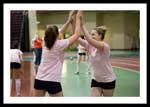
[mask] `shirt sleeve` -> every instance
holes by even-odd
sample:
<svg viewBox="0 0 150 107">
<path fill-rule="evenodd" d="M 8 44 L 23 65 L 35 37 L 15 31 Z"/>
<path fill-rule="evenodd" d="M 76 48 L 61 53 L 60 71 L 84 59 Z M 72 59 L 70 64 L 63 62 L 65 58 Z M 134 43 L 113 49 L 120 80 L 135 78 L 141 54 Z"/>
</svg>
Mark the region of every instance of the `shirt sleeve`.
<svg viewBox="0 0 150 107">
<path fill-rule="evenodd" d="M 59 40 L 58 45 L 60 50 L 62 50 L 66 49 L 69 45 L 69 39 L 62 39 L 64 40 Z"/>
<path fill-rule="evenodd" d="M 108 54 L 109 54 L 109 49 L 110 51 L 109 45 L 107 43 L 103 42 L 103 48 L 99 51 L 102 51 Z"/>
</svg>

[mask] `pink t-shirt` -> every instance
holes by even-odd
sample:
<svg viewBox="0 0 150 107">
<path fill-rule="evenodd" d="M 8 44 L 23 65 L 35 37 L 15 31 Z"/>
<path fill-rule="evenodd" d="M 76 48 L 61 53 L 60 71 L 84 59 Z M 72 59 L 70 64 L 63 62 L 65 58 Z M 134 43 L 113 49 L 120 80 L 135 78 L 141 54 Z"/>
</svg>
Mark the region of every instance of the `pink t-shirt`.
<svg viewBox="0 0 150 107">
<path fill-rule="evenodd" d="M 92 78 L 99 82 L 110 82 L 116 79 L 115 73 L 113 71 L 112 66 L 110 60 L 110 49 L 108 44 L 104 42 L 103 41 L 104 48 L 102 49 L 101 50 L 96 48 L 91 45 L 86 41 L 83 41 L 86 43 L 82 43 L 86 46 L 85 47 L 89 52 L 89 61 L 91 62 L 92 68 Z"/>
<path fill-rule="evenodd" d="M 60 82 L 61 80 L 61 75 L 63 63 L 64 57 L 64 49 L 68 47 L 69 43 L 69 40 L 67 39 L 63 39 L 65 40 L 57 40 L 52 48 L 52 49 L 49 50 L 48 48 L 44 46 L 42 52 L 42 57 L 40 65 L 38 69 L 37 76 L 36 74 L 36 79 L 42 80 L 45 81 L 51 81 Z"/>
<path fill-rule="evenodd" d="M 11 56 L 10 61 L 12 62 L 21 63 L 22 57 L 23 54 L 21 50 L 17 49 L 11 49 L 10 52 L 11 55 L 10 58 Z"/>
</svg>

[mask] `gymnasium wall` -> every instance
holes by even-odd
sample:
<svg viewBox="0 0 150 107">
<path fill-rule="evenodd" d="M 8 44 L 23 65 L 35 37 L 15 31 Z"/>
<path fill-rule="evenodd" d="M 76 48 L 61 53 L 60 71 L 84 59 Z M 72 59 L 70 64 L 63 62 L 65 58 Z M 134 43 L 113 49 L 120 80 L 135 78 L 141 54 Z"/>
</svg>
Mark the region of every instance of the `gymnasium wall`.
<svg viewBox="0 0 150 107">
<path fill-rule="evenodd" d="M 106 25 L 108 30 L 107 29 L 105 40 L 106 41 L 110 44 L 111 49 L 139 49 L 139 13 L 136 11 L 99 11 L 101 12 L 97 12 L 97 25 Z"/>
<path fill-rule="evenodd" d="M 91 31 L 94 27 L 102 25 L 106 25 L 107 29 L 106 35 L 105 37 L 105 41 L 109 43 L 111 49 L 131 49 L 135 48 L 139 49 L 139 13 L 135 11 L 85 11 L 84 14 L 84 19 L 88 30 Z M 48 11 L 46 12 L 36 12 L 36 16 L 30 19 L 31 21 L 36 19 L 36 20 L 40 22 L 37 26 L 37 29 L 39 33 L 42 37 L 44 36 L 44 32 L 46 28 L 46 26 L 53 24 L 57 25 L 60 29 L 67 19 L 69 11 Z M 31 31 L 30 34 L 32 35 L 34 31 L 35 32 L 36 28 L 34 23 L 33 25 L 30 25 L 32 29 L 33 27 L 35 30 Z M 71 26 L 70 25 L 67 31 L 67 34 L 71 34 L 72 32 Z"/>
</svg>

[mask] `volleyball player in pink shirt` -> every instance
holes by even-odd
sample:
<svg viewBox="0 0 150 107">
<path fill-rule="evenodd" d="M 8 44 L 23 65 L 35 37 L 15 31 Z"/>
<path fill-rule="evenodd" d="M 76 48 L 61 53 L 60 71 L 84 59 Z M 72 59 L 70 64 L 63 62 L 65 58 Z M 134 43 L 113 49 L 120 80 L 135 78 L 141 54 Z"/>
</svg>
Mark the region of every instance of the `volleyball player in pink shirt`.
<svg viewBox="0 0 150 107">
<path fill-rule="evenodd" d="M 83 19 L 81 18 L 82 19 L 81 24 L 81 28 L 85 36 L 85 40 L 79 38 L 78 41 L 78 42 L 88 50 L 89 54 L 90 61 L 92 66 L 92 73 L 91 90 L 91 96 L 113 96 L 114 91 L 115 87 L 116 77 L 114 72 L 113 71 L 112 66 L 110 60 L 110 48 L 109 46 L 104 40 L 106 29 L 106 27 L 104 26 L 97 27 L 92 30 L 90 34 L 83 23 Z"/>
<path fill-rule="evenodd" d="M 63 63 L 64 57 L 64 49 L 68 47 L 72 44 L 79 38 L 80 34 L 80 27 L 81 21 L 82 11 L 73 11 L 71 13 L 70 11 L 69 17 L 66 23 L 65 23 L 59 33 L 58 30 L 57 26 L 53 25 L 48 27 L 45 32 L 45 36 L 44 39 L 45 45 L 43 48 L 42 57 L 40 65 L 36 76 L 34 86 L 35 90 L 34 92 L 34 96 L 44 96 L 46 91 L 48 92 L 50 96 L 63 96 L 63 94 L 61 84 L 61 75 Z M 60 38 L 59 36 L 64 33 L 70 23 L 71 23 L 72 19 L 72 18 L 76 12 L 77 12 L 76 18 L 76 22 L 75 31 L 73 35 L 67 39 L 61 40 L 58 39 Z"/>
</svg>

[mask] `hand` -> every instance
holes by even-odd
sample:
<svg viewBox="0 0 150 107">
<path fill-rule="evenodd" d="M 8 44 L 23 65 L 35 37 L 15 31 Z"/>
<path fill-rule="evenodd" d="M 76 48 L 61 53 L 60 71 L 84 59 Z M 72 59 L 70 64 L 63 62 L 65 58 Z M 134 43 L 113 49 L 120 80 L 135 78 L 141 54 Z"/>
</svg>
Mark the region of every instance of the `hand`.
<svg viewBox="0 0 150 107">
<path fill-rule="evenodd" d="M 77 12 L 77 17 L 76 15 L 77 18 L 82 19 L 83 15 L 83 10 L 82 12 L 81 10 Z"/>
<path fill-rule="evenodd" d="M 69 17 L 76 15 L 75 14 L 79 11 L 75 10 L 72 10 L 71 12 L 70 10 Z"/>
<path fill-rule="evenodd" d="M 69 22 L 73 22 L 74 18 L 75 20 L 75 15 L 77 12 L 77 10 L 74 10 L 70 11 L 68 19 Z"/>
<path fill-rule="evenodd" d="M 80 12 L 79 10 L 76 17 L 79 19 L 80 19 L 81 23 L 81 27 L 82 26 L 84 22 L 83 19 L 83 11 L 80 10 Z"/>
</svg>

